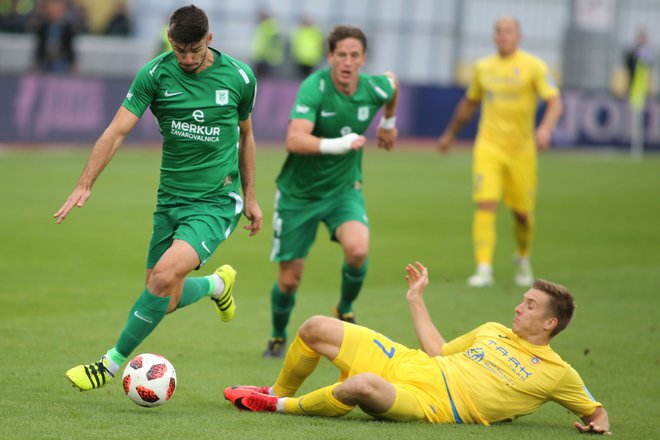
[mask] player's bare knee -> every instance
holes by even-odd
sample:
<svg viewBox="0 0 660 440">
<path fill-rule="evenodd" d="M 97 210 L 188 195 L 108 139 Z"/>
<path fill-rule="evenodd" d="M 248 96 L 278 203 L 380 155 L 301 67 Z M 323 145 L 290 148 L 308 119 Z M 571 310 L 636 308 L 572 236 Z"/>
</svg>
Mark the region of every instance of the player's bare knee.
<svg viewBox="0 0 660 440">
<path fill-rule="evenodd" d="M 278 285 L 281 291 L 286 294 L 291 294 L 296 292 L 301 282 L 302 274 L 294 271 L 284 271 L 279 274 L 278 280 Z"/>
<path fill-rule="evenodd" d="M 147 287 L 149 291 L 155 295 L 160 296 L 166 296 L 172 286 L 177 282 L 178 278 L 174 272 L 166 270 L 162 270 L 154 269 L 151 274 L 147 283 Z"/>
<path fill-rule="evenodd" d="M 492 201 L 485 201 L 483 202 L 478 202 L 477 204 L 477 208 L 478 210 L 495 212 L 497 209 L 498 202 Z"/>
<path fill-rule="evenodd" d="M 294 294 L 297 290 L 299 286 L 300 282 L 300 278 L 290 277 L 284 277 L 283 279 L 281 276 L 278 282 L 279 287 L 282 293 L 287 294 Z"/>
<path fill-rule="evenodd" d="M 299 336 L 305 343 L 311 347 L 316 343 L 321 341 L 328 328 L 328 321 L 332 319 L 328 317 L 320 315 L 316 315 L 306 320 L 300 327 L 298 331 Z"/>
<path fill-rule="evenodd" d="M 357 403 L 367 401 L 376 393 L 377 389 L 374 382 L 376 375 L 372 373 L 362 373 L 351 377 L 346 380 L 341 388 L 337 388 L 338 399 L 342 395 L 346 398 L 353 398 Z"/>
<path fill-rule="evenodd" d="M 351 266 L 356 267 L 362 267 L 366 261 L 368 254 L 368 246 L 365 242 L 365 244 L 355 244 L 347 247 L 345 251 L 345 255 L 346 263 Z"/>
<path fill-rule="evenodd" d="M 529 214 L 525 212 L 521 212 L 513 211 L 513 214 L 515 221 L 523 225 L 527 225 L 529 221 Z"/>
</svg>

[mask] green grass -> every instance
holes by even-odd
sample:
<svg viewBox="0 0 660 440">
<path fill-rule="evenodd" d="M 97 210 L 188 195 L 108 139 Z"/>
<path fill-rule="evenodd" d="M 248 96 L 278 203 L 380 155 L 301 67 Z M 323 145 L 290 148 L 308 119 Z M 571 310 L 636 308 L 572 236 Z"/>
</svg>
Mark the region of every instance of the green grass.
<svg viewBox="0 0 660 440">
<path fill-rule="evenodd" d="M 0 438 L 355 438 L 489 438 L 564 438 L 578 435 L 571 426 L 576 417 L 552 403 L 536 413 L 502 426 L 440 426 L 376 422 L 358 410 L 339 420 L 237 412 L 221 395 L 226 386 L 239 383 L 271 384 L 281 364 L 260 357 L 270 331 L 269 294 L 277 269 L 269 260 L 274 178 L 285 156 L 281 149 L 260 149 L 258 156 L 258 197 L 266 219 L 263 232 L 251 239 L 240 229 L 219 250 L 202 273 L 228 261 L 238 269 L 238 315 L 230 325 L 222 324 L 206 301 L 170 315 L 137 351 L 163 353 L 176 367 L 180 385 L 171 402 L 157 409 L 139 409 L 124 396 L 119 381 L 92 393 L 74 392 L 62 375 L 70 366 L 95 359 L 114 343 L 134 299 L 142 291 L 146 248 L 151 226 L 160 157 L 157 150 L 123 149 L 95 185 L 92 198 L 58 227 L 51 217 L 71 190 L 89 151 L 0 151 L 0 401 Z M 541 156 L 534 263 L 537 276 L 566 284 L 575 294 L 579 309 L 572 325 L 552 343 L 554 348 L 579 371 L 592 392 L 608 408 L 613 430 L 620 438 L 658 438 L 660 413 L 660 251 L 660 157 L 649 157 L 642 163 L 632 163 L 626 156 L 582 153 L 552 153 Z M 468 290 L 464 281 L 473 269 L 471 243 L 470 156 L 465 150 L 445 157 L 425 149 L 384 152 L 370 148 L 365 155 L 366 195 L 372 230 L 370 271 L 356 309 L 360 322 L 412 347 L 416 342 L 405 302 L 404 264 L 418 259 L 429 266 L 432 280 L 425 297 L 437 325 L 448 339 L 492 319 L 509 325 L 522 292 L 512 284 L 512 221 L 506 210 L 499 210 L 495 288 Z M 329 314 L 337 298 L 341 253 L 322 227 L 308 261 L 291 324 L 292 330 L 312 314 Z M 304 385 L 302 392 L 334 382 L 337 372 L 326 360 Z"/>
</svg>

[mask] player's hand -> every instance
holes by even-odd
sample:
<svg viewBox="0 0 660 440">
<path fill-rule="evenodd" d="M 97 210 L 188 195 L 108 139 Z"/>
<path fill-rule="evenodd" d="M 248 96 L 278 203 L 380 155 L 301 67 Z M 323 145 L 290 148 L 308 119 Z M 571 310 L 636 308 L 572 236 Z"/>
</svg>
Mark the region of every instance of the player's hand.
<svg viewBox="0 0 660 440">
<path fill-rule="evenodd" d="M 256 201 L 256 200 L 246 201 L 244 211 L 244 216 L 249 220 L 251 224 L 243 226 L 244 229 L 250 231 L 249 235 L 250 237 L 256 235 L 262 227 L 262 222 L 263 218 L 261 209 Z"/>
<path fill-rule="evenodd" d="M 366 141 L 367 140 L 365 136 L 361 135 L 351 143 L 351 149 L 356 150 L 363 147 L 365 145 Z"/>
<path fill-rule="evenodd" d="M 536 131 L 536 140 L 537 146 L 539 150 L 545 150 L 549 148 L 551 141 L 551 135 L 552 135 L 551 131 L 546 129 L 540 126 Z"/>
<path fill-rule="evenodd" d="M 415 265 L 409 264 L 406 267 L 407 274 L 405 278 L 408 284 L 409 288 L 406 296 L 408 301 L 421 298 L 424 290 L 427 286 L 429 282 L 428 271 L 420 262 L 416 262 Z"/>
<path fill-rule="evenodd" d="M 91 195 L 91 188 L 86 187 L 76 186 L 65 202 L 57 212 L 53 216 L 57 221 L 57 225 L 63 222 L 70 211 L 75 207 L 81 208 Z"/>
<path fill-rule="evenodd" d="M 437 141 L 436 145 L 439 151 L 443 153 L 448 153 L 451 148 L 451 146 L 454 141 L 454 135 L 451 133 L 445 133 L 439 137 Z"/>
<path fill-rule="evenodd" d="M 575 426 L 580 433 L 587 434 L 611 435 L 612 433 L 609 431 L 592 422 L 585 426 L 578 422 L 575 422 Z"/>
<path fill-rule="evenodd" d="M 379 148 L 383 148 L 388 151 L 394 147 L 394 142 L 398 136 L 398 131 L 396 127 L 389 129 L 378 127 L 377 130 L 376 135 Z"/>
</svg>

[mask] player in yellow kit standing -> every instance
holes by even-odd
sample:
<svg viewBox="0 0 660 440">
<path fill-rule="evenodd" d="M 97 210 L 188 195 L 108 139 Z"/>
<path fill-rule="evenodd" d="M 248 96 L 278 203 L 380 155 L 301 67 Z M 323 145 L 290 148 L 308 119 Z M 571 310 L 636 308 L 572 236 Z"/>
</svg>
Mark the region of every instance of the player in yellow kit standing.
<svg viewBox="0 0 660 440">
<path fill-rule="evenodd" d="M 574 425 L 581 432 L 600 434 L 609 433 L 608 414 L 601 404 L 592 397 L 578 373 L 549 346 L 551 339 L 562 331 L 571 321 L 575 307 L 573 297 L 565 287 L 545 280 L 538 280 L 524 293 L 522 301 L 514 310 L 515 314 L 511 328 L 495 322 L 487 323 L 447 343 L 433 323 L 423 300 L 423 293 L 429 281 L 427 269 L 419 263 L 407 265 L 408 291 L 406 297 L 421 350 L 410 349 L 371 329 L 324 316 L 314 316 L 301 326 L 285 357 L 283 366 L 273 387 L 236 386 L 225 389 L 224 396 L 240 409 L 258 412 L 275 412 L 316 416 L 342 416 L 357 406 L 373 417 L 397 421 L 423 421 L 433 423 L 454 423 L 489 424 L 511 420 L 533 412 L 546 402 L 555 401 L 582 419 Z M 303 382 L 315 369 L 322 355 L 326 357 L 343 372 L 339 382 L 298 397 L 293 397 Z"/>
<path fill-rule="evenodd" d="M 467 122 L 471 120 L 481 105 L 481 118 L 474 147 L 473 170 L 473 198 L 477 206 L 473 221 L 473 242 L 477 270 L 468 280 L 468 284 L 476 288 L 494 284 L 492 264 L 496 238 L 496 207 L 504 195 L 505 204 L 513 211 L 516 245 L 515 261 L 516 266 L 515 283 L 520 286 L 530 286 L 533 280 L 530 255 L 534 226 L 534 211 L 537 182 L 537 165 L 536 148 L 545 149 L 549 146 L 552 132 L 562 112 L 562 101 L 546 65 L 542 60 L 517 48 L 521 37 L 519 22 L 513 17 L 504 17 L 496 20 L 494 37 L 497 53 L 477 62 L 473 77 L 465 96 L 458 105 L 452 119 L 438 140 L 438 148 L 443 152 L 448 152 L 456 135 Z M 547 103 L 540 125 L 535 129 L 535 117 L 539 97 Z"/>
</svg>

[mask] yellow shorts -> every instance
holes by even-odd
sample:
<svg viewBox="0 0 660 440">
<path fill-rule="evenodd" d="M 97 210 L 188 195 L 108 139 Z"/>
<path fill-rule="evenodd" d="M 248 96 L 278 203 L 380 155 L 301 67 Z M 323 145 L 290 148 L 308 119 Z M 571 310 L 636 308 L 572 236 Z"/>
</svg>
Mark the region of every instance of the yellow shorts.
<svg viewBox="0 0 660 440">
<path fill-rule="evenodd" d="M 392 341 L 383 335 L 370 329 L 344 322 L 344 337 L 339 354 L 333 362 L 343 371 L 342 379 L 363 373 L 373 373 L 383 378 L 392 384 L 397 392 L 393 407 L 384 414 L 370 414 L 376 417 L 400 421 L 425 421 L 433 423 L 455 423 L 440 367 L 435 360 L 420 350 L 414 350 Z"/>
<path fill-rule="evenodd" d="M 488 201 L 500 201 L 503 195 L 506 206 L 517 212 L 526 213 L 532 213 L 535 207 L 537 184 L 537 166 L 536 151 L 532 148 L 512 154 L 483 143 L 477 143 L 474 148 L 473 167 L 473 199 L 476 203 Z"/>
</svg>

